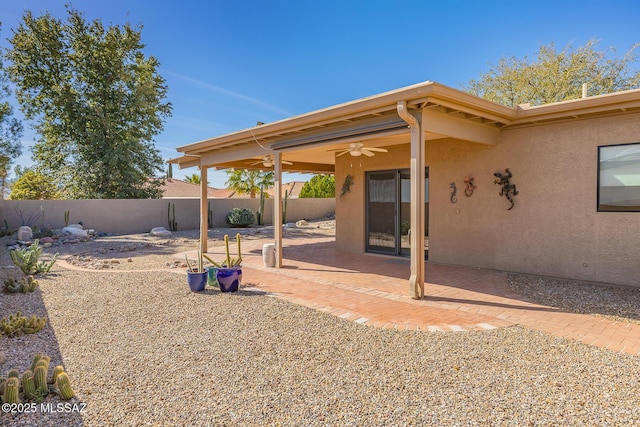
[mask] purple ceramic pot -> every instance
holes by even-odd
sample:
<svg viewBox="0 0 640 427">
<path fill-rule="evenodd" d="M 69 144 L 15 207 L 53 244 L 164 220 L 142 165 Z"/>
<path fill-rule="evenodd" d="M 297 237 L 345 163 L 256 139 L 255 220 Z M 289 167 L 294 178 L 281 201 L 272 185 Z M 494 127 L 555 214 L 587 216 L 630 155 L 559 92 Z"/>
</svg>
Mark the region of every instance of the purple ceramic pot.
<svg viewBox="0 0 640 427">
<path fill-rule="evenodd" d="M 216 274 L 216 278 L 221 291 L 224 292 L 234 292 L 238 290 L 240 282 L 240 278 L 241 270 L 238 268 L 217 268 Z"/>
</svg>

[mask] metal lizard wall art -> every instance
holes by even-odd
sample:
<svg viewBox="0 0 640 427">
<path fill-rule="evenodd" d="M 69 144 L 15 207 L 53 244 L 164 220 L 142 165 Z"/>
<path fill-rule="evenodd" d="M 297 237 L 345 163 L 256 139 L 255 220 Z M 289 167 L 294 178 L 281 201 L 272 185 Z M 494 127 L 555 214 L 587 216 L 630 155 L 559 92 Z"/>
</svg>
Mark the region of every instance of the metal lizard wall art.
<svg viewBox="0 0 640 427">
<path fill-rule="evenodd" d="M 514 203 L 513 196 L 517 195 L 516 185 L 510 183 L 510 179 L 513 175 L 507 167 L 504 174 L 498 172 L 493 175 L 498 179 L 494 180 L 494 184 L 502 185 L 501 192 L 498 194 L 501 196 L 505 196 L 510 203 L 509 211 L 514 207 Z"/>
<path fill-rule="evenodd" d="M 457 201 L 456 192 L 457 194 L 457 189 L 454 181 L 450 183 L 450 188 L 452 188 L 450 199 L 452 203 L 456 203 Z"/>
<path fill-rule="evenodd" d="M 468 176 L 466 177 L 465 177 L 464 181 L 466 185 L 464 192 L 467 197 L 471 197 L 473 193 L 473 192 L 477 187 L 474 183 L 474 177 L 470 177 Z"/>
</svg>

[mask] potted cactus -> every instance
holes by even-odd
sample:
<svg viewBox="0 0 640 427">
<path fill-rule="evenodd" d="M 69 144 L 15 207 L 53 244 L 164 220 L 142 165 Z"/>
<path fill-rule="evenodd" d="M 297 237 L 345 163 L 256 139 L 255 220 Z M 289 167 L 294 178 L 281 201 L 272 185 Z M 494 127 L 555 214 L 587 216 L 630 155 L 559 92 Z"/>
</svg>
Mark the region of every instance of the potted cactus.
<svg viewBox="0 0 640 427">
<path fill-rule="evenodd" d="M 191 291 L 196 292 L 200 292 L 204 290 L 207 280 L 208 273 L 206 268 L 203 268 L 203 256 L 202 252 L 198 249 L 197 260 L 197 267 L 195 268 L 191 266 L 191 264 L 186 255 L 185 256 L 186 263 L 188 268 L 187 275 L 188 283 Z"/>
<path fill-rule="evenodd" d="M 240 234 L 236 234 L 237 250 L 237 257 L 231 257 L 229 246 L 229 238 L 227 234 L 224 237 L 226 252 L 226 258 L 221 262 L 217 262 L 205 255 L 203 256 L 216 267 L 216 271 L 215 276 L 218 284 L 222 292 L 233 292 L 237 291 L 241 282 L 242 275 L 241 264 L 242 260 L 241 249 L 241 238 Z"/>
</svg>

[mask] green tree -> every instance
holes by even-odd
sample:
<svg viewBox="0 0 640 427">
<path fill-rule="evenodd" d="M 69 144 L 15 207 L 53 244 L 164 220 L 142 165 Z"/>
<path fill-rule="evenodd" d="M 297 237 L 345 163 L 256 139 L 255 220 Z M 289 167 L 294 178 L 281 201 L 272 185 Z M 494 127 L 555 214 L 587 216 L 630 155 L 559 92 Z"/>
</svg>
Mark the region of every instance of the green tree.
<svg viewBox="0 0 640 427">
<path fill-rule="evenodd" d="M 260 192 L 260 190 L 270 188 L 274 186 L 274 172 L 268 172 L 256 170 L 227 170 L 227 180 L 225 184 L 229 190 L 233 190 L 241 194 L 249 194 L 251 198 L 256 198 L 256 194 Z"/>
<path fill-rule="evenodd" d="M 193 174 L 189 176 L 184 177 L 186 178 L 184 179 L 188 182 L 198 185 L 200 185 L 201 181 L 201 179 L 199 175 L 197 174 Z"/>
<path fill-rule="evenodd" d="M 158 59 L 142 54 L 141 27 L 135 29 L 129 25 L 104 27 L 100 20 L 86 22 L 83 14 L 67 6 L 68 20 L 64 22 L 48 13 L 36 18 L 28 10 L 23 16 L 20 24 L 10 41 L 11 47 L 7 52 L 9 76 L 16 86 L 16 95 L 26 118 L 34 121 L 40 137 L 33 148 L 33 156 L 38 170 L 53 177 L 68 198 L 140 198 L 161 197 L 162 180 L 148 180 L 163 173 L 163 161 L 153 142 L 153 137 L 163 130 L 163 119 L 171 115 L 171 104 L 163 101 L 167 91 L 164 79 L 156 72 L 159 66 Z"/>
<path fill-rule="evenodd" d="M 20 141 L 22 135 L 23 129 L 21 122 L 13 117 L 13 111 L 12 107 L 6 99 L 10 96 L 11 92 L 9 88 L 8 77 L 3 64 L 2 58 L 0 58 L 0 198 L 4 199 L 5 195 L 6 179 L 13 160 L 22 154 L 22 147 Z"/>
<path fill-rule="evenodd" d="M 10 197 L 13 200 L 33 200 L 54 199 L 58 199 L 58 192 L 53 179 L 52 178 L 34 170 L 29 169 L 22 174 L 21 176 L 13 185 Z"/>
<path fill-rule="evenodd" d="M 471 80 L 465 89 L 473 94 L 510 107 L 525 103 L 536 105 L 563 101 L 582 97 L 582 83 L 588 84 L 588 96 L 597 95 L 640 87 L 640 73 L 637 62 L 636 50 L 640 44 L 635 44 L 622 58 L 609 58 L 614 49 L 596 50 L 597 40 L 591 40 L 585 45 L 574 50 L 570 45 L 558 52 L 553 43 L 540 47 L 535 60 L 529 61 L 527 57 L 520 59 L 513 57 L 501 59 L 499 63 L 477 80 Z"/>
<path fill-rule="evenodd" d="M 332 175 L 314 175 L 309 181 L 305 183 L 300 193 L 299 198 L 335 198 L 335 177 Z"/>
</svg>

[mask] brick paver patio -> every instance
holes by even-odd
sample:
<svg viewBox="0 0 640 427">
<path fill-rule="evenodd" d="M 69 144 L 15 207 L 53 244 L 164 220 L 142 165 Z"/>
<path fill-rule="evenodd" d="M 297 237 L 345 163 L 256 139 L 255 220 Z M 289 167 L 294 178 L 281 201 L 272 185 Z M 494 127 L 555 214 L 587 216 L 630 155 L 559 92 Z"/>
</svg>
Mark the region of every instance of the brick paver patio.
<svg viewBox="0 0 640 427">
<path fill-rule="evenodd" d="M 506 281 L 507 273 L 490 270 L 426 263 L 425 299 L 419 300 L 410 299 L 408 287 L 409 259 L 366 254 L 360 255 L 339 253 L 334 250 L 334 237 L 285 238 L 283 253 L 283 269 L 264 268 L 262 258 L 262 246 L 265 240 L 247 241 L 244 245 L 243 282 L 255 284 L 257 288 L 280 298 L 366 325 L 375 327 L 420 330 L 434 332 L 459 332 L 476 329 L 490 329 L 518 324 L 557 336 L 581 341 L 587 344 L 636 355 L 640 354 L 640 325 L 614 321 L 588 315 L 571 313 L 526 301 L 511 291 Z M 221 253 L 222 248 L 211 248 L 210 253 Z"/>
</svg>

